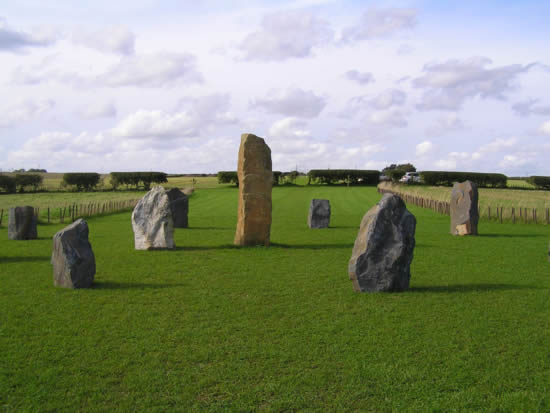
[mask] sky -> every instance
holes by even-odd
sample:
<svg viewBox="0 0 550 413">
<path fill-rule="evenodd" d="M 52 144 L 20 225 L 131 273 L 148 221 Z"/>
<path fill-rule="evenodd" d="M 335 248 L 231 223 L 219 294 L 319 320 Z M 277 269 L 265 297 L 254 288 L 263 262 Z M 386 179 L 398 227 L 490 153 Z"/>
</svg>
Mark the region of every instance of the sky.
<svg viewBox="0 0 550 413">
<path fill-rule="evenodd" d="M 69 0 L 20 0 L 0 6 L 0 170 L 40 168 L 53 172 L 163 171 L 169 173 L 214 173 L 220 170 L 236 170 L 241 133 L 253 133 L 263 138 L 272 150 L 273 169 L 282 171 L 332 168 L 381 169 L 391 164 L 412 162 L 419 170 L 497 172 L 513 176 L 550 175 L 550 33 L 548 1 L 479 1 L 235 0 L 97 0 L 88 3 Z"/>
</svg>

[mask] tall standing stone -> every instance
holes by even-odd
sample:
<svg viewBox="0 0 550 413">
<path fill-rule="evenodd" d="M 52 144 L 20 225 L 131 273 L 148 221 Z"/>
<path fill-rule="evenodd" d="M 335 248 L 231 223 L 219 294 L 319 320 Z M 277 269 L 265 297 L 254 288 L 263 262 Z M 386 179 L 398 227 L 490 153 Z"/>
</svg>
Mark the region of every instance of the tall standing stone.
<svg viewBox="0 0 550 413">
<path fill-rule="evenodd" d="M 55 286 L 67 288 L 90 288 L 93 282 L 96 270 L 95 261 L 95 257 L 88 239 L 89 231 L 87 223 L 83 219 L 79 219 L 55 234 L 53 238 L 53 244 L 51 261 L 54 273 L 53 278 Z"/>
<path fill-rule="evenodd" d="M 238 158 L 239 201 L 238 208 L 238 219 L 234 243 L 242 246 L 261 245 L 268 246 L 270 242 L 270 230 L 272 219 L 272 185 L 273 181 L 272 172 L 271 150 L 263 139 L 252 134 L 242 134 Z"/>
<path fill-rule="evenodd" d="M 170 249 L 175 247 L 173 238 L 174 226 L 169 198 L 165 190 L 162 186 L 155 186 L 138 202 L 132 213 L 132 225 L 134 233 L 135 249 L 138 250 L 161 249 Z"/>
<path fill-rule="evenodd" d="M 187 195 L 175 187 L 166 191 L 170 202 L 170 207 L 174 224 L 174 228 L 188 228 L 188 217 L 189 203 Z"/>
<path fill-rule="evenodd" d="M 331 209 L 329 200 L 323 199 L 312 199 L 310 205 L 308 217 L 308 224 L 309 228 L 313 228 L 317 229 L 324 228 L 328 228 L 330 223 Z"/>
<path fill-rule="evenodd" d="M 412 261 L 415 244 L 415 235 L 416 219 L 407 209 L 401 198 L 392 194 L 385 194 L 379 203 L 370 209 L 363 217 L 348 267 L 349 276 L 353 283 L 354 289 L 361 292 L 398 291 L 406 290 L 409 286 L 410 276 L 410 265 Z"/>
<path fill-rule="evenodd" d="M 37 225 L 36 218 L 34 214 L 34 207 L 29 206 L 10 208 L 9 212 L 8 229 L 8 238 L 11 240 L 28 240 L 37 238 Z"/>
<path fill-rule="evenodd" d="M 479 218 L 478 207 L 478 189 L 475 183 L 467 180 L 461 183 L 455 183 L 452 190 L 450 206 L 451 226 L 450 230 L 452 235 L 477 235 L 478 231 L 478 222 Z"/>
</svg>

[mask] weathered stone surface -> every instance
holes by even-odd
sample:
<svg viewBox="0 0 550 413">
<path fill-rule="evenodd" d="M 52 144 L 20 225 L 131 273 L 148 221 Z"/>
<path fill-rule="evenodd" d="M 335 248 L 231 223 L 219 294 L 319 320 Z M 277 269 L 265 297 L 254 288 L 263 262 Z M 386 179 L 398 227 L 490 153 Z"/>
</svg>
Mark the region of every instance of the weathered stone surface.
<svg viewBox="0 0 550 413">
<path fill-rule="evenodd" d="M 323 199 L 312 199 L 310 205 L 308 217 L 308 224 L 309 228 L 313 228 L 317 229 L 324 228 L 328 228 L 330 223 L 331 209 L 329 200 Z"/>
<path fill-rule="evenodd" d="M 409 286 L 410 276 L 410 265 L 412 261 L 415 244 L 415 235 L 416 219 L 407 209 L 401 198 L 396 195 L 385 194 L 379 203 L 370 209 L 363 217 L 348 268 L 350 278 L 353 282 L 354 289 L 361 292 L 400 291 L 406 290 Z"/>
<path fill-rule="evenodd" d="M 450 230 L 452 235 L 475 235 L 479 232 L 477 231 L 479 217 L 478 208 L 478 189 L 476 184 L 470 181 L 466 181 L 461 183 L 455 183 L 452 190 L 450 206 L 451 226 Z"/>
<path fill-rule="evenodd" d="M 173 188 L 166 191 L 170 202 L 170 207 L 174 224 L 174 228 L 188 228 L 188 216 L 189 204 L 187 195 L 183 193 L 183 192 L 176 188 Z"/>
<path fill-rule="evenodd" d="M 135 247 L 136 250 L 160 249 L 170 249 L 175 247 L 173 238 L 174 226 L 169 198 L 165 190 L 162 186 L 155 186 L 140 200 L 134 209 L 132 215 L 132 225 L 134 233 Z"/>
<path fill-rule="evenodd" d="M 11 240 L 28 240 L 37 238 L 37 225 L 36 218 L 34 215 L 34 207 L 29 206 L 10 208 L 9 212 L 8 229 L 8 238 Z"/>
<path fill-rule="evenodd" d="M 89 231 L 87 223 L 83 219 L 79 219 L 55 234 L 53 238 L 53 245 L 51 261 L 53 268 L 53 278 L 55 286 L 70 288 L 90 288 L 93 282 L 96 270 L 95 261 L 95 257 L 88 239 Z"/>
<path fill-rule="evenodd" d="M 234 243 L 241 246 L 260 245 L 268 246 L 270 242 L 270 230 L 272 219 L 272 200 L 271 196 L 273 179 L 272 174 L 271 150 L 263 139 L 252 134 L 242 134 L 238 160 L 239 198 L 238 219 Z"/>
</svg>

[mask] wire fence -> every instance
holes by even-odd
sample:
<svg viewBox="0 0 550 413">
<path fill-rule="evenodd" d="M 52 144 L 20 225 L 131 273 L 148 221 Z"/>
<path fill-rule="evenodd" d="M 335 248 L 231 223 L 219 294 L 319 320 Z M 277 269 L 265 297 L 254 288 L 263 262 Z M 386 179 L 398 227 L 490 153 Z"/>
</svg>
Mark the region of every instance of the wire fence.
<svg viewBox="0 0 550 413">
<path fill-rule="evenodd" d="M 481 218 L 502 223 L 530 223 L 550 225 L 550 208 L 547 207 L 541 210 L 540 208 L 492 206 L 487 206 L 484 211 L 479 211 Z M 450 202 L 445 201 L 441 201 L 397 191 L 381 188 L 377 188 L 380 194 L 388 193 L 397 195 L 403 199 L 405 203 L 414 205 L 423 208 L 428 208 L 438 213 L 450 216 Z"/>
</svg>

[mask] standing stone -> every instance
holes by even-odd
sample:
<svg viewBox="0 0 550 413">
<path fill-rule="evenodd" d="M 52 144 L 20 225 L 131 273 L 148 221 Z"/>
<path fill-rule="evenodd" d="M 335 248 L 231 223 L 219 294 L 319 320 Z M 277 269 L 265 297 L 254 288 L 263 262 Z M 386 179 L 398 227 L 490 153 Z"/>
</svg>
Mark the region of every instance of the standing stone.
<svg viewBox="0 0 550 413">
<path fill-rule="evenodd" d="M 187 195 L 175 187 L 166 191 L 170 202 L 170 207 L 174 224 L 174 228 L 188 228 L 188 216 L 189 204 Z"/>
<path fill-rule="evenodd" d="M 390 194 L 385 194 L 379 203 L 370 209 L 363 217 L 348 268 L 350 278 L 353 282 L 354 290 L 362 292 L 397 291 L 403 291 L 409 287 L 410 276 L 410 265 L 412 261 L 415 244 L 415 235 L 416 219 L 407 209 L 402 199 L 396 195 Z"/>
<path fill-rule="evenodd" d="M 479 217 L 478 208 L 478 189 L 475 183 L 467 180 L 461 183 L 455 183 L 452 190 L 450 206 L 451 226 L 451 235 L 477 235 L 478 231 L 477 229 Z"/>
<path fill-rule="evenodd" d="M 174 226 L 169 198 L 165 190 L 162 186 L 155 186 L 138 202 L 132 213 L 132 225 L 134 233 L 135 245 L 135 250 L 143 250 L 167 248 L 170 249 L 175 247 L 173 237 Z"/>
<path fill-rule="evenodd" d="M 87 223 L 83 219 L 79 219 L 55 234 L 53 238 L 53 245 L 51 261 L 53 268 L 54 275 L 53 277 L 55 286 L 70 288 L 90 288 L 93 282 L 96 270 L 95 261 L 95 257 L 88 239 L 89 231 Z"/>
<path fill-rule="evenodd" d="M 261 245 L 268 246 L 270 242 L 270 230 L 272 219 L 272 200 L 271 196 L 273 179 L 272 172 L 271 150 L 263 139 L 252 134 L 242 134 L 238 158 L 239 201 L 238 208 L 238 219 L 234 243 L 242 246 Z"/>
<path fill-rule="evenodd" d="M 308 219 L 308 224 L 309 228 L 316 228 L 316 229 L 329 227 L 331 211 L 330 204 L 329 200 L 323 199 L 312 199 L 310 205 Z"/>
<path fill-rule="evenodd" d="M 29 206 L 10 208 L 9 212 L 8 231 L 8 238 L 11 240 L 28 240 L 37 238 L 37 223 L 33 207 Z"/>
</svg>

